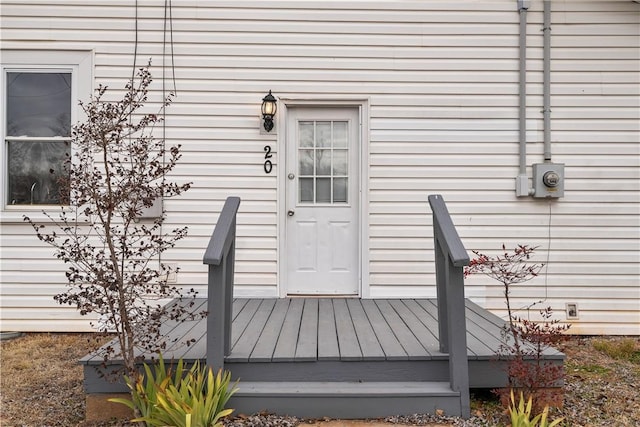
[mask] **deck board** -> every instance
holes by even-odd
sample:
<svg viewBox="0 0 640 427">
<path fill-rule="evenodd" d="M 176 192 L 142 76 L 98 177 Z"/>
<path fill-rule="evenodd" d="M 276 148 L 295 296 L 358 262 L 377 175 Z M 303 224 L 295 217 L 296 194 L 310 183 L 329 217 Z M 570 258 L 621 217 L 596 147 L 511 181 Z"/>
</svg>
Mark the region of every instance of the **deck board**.
<svg viewBox="0 0 640 427">
<path fill-rule="evenodd" d="M 473 358 L 477 358 L 481 355 L 490 353 L 490 348 L 486 346 L 474 336 L 471 333 L 470 335 L 467 324 L 467 343 L 468 353 L 469 357 Z M 421 300 L 417 302 L 425 309 L 425 310 L 432 318 L 437 318 L 437 307 L 433 300 Z"/>
<path fill-rule="evenodd" d="M 268 362 L 272 360 L 280 333 L 282 329 L 289 304 L 289 300 L 285 299 L 278 299 L 275 304 L 272 314 L 266 323 L 263 332 L 259 338 L 249 360 L 253 362 Z"/>
<path fill-rule="evenodd" d="M 434 299 L 411 299 L 367 300 L 343 298 L 293 298 L 289 299 L 236 299 L 233 303 L 231 354 L 227 356 L 227 361 L 236 363 L 251 362 L 375 361 L 443 360 L 448 356 L 439 352 L 437 307 Z M 486 360 L 494 358 L 502 342 L 501 335 L 505 322 L 467 299 L 466 305 L 468 357 L 472 360 Z M 163 354 L 192 360 L 204 358 L 206 354 L 206 320 L 199 319 L 185 322 L 168 322 L 161 327 L 168 344 Z M 103 359 L 94 354 L 84 358 L 83 363 L 99 364 Z M 562 352 L 552 349 L 545 352 L 546 357 L 563 358 Z M 195 311 L 206 309 L 206 299 L 196 299 Z M 183 345 L 190 339 L 191 345 Z"/>
<path fill-rule="evenodd" d="M 420 320 L 406 305 L 403 300 L 393 300 L 389 302 L 394 309 L 412 332 L 416 338 L 427 352 L 429 356 L 432 356 L 439 352 L 439 343 L 430 329 L 425 326 Z"/>
<path fill-rule="evenodd" d="M 248 361 L 262 333 L 275 305 L 276 299 L 265 299 L 260 301 L 260 303 L 251 321 L 244 330 L 231 350 L 232 355 L 234 360 L 239 361 Z"/>
<path fill-rule="evenodd" d="M 370 323 L 378 341 L 379 342 L 387 360 L 408 360 L 408 355 L 398 340 L 391 328 L 382 315 L 378 307 L 373 300 L 362 300 L 361 303 Z"/>
<path fill-rule="evenodd" d="M 305 299 L 297 345 L 294 359 L 297 361 L 313 361 L 317 360 L 318 339 L 318 299 Z"/>
<path fill-rule="evenodd" d="M 302 315 L 304 303 L 304 299 L 293 299 L 289 304 L 285 319 L 274 353 L 273 359 L 283 361 L 294 361 Z"/>
<path fill-rule="evenodd" d="M 331 300 L 327 299 L 319 299 L 319 306 L 318 331 L 318 342 L 322 344 L 318 348 L 318 360 L 323 360 L 327 361 L 340 359 L 340 355 L 333 306 Z"/>
<path fill-rule="evenodd" d="M 362 353 L 370 360 L 385 360 L 385 355 L 366 314 L 359 299 L 347 299 L 347 305 L 353 321 L 355 330 Z"/>
<path fill-rule="evenodd" d="M 345 299 L 332 299 L 334 309 L 340 354 L 340 360 L 349 361 L 362 360 L 363 356 L 359 343 L 355 328 L 350 314 Z"/>
<path fill-rule="evenodd" d="M 430 336 L 423 338 L 425 340 L 429 340 L 422 345 L 429 345 L 428 349 L 434 357 L 438 356 L 442 357 L 446 356 L 439 351 L 439 328 L 437 318 L 432 315 L 431 313 L 426 311 L 416 300 L 410 299 L 406 299 L 402 301 L 405 305 L 430 333 Z"/>
<path fill-rule="evenodd" d="M 232 319 L 234 322 L 236 318 L 249 301 L 249 299 L 235 299 L 232 304 Z"/>
<path fill-rule="evenodd" d="M 206 300 L 198 299 L 194 301 L 194 305 L 189 309 L 185 304 L 185 309 L 191 310 L 195 315 L 193 319 L 189 319 L 178 323 L 174 328 L 166 334 L 169 343 L 163 351 L 163 354 L 171 355 L 175 359 L 183 358 L 189 347 L 202 338 L 205 334 L 201 332 L 198 327 L 201 319 L 197 314 L 207 310 Z M 153 354 L 145 355 L 151 357 Z M 186 301 L 187 306 L 190 303 Z"/>
<path fill-rule="evenodd" d="M 494 314 L 489 312 L 473 302 L 467 300 L 466 303 L 467 309 L 477 315 L 473 318 L 478 320 L 477 324 L 484 328 L 489 333 L 499 338 L 499 335 L 492 334 L 492 332 L 497 326 L 501 331 L 507 323 Z M 561 357 L 564 355 L 560 351 L 550 346 L 543 351 L 543 355 L 547 357 Z"/>
<path fill-rule="evenodd" d="M 391 300 L 375 300 L 376 304 L 385 319 L 390 326 L 396 337 L 406 352 L 409 360 L 421 360 L 429 358 L 429 354 L 402 319 L 398 313 L 394 310 L 390 303 Z"/>
<path fill-rule="evenodd" d="M 502 343 L 501 335 L 496 335 L 495 324 L 489 322 L 484 318 L 472 310 L 468 308 L 467 309 L 466 317 L 468 326 L 468 335 L 470 335 L 484 344 L 489 349 L 499 350 Z"/>
<path fill-rule="evenodd" d="M 260 300 L 255 300 L 251 299 L 246 303 L 235 317 L 232 323 L 231 346 L 233 348 L 250 323 L 260 305 Z"/>
</svg>

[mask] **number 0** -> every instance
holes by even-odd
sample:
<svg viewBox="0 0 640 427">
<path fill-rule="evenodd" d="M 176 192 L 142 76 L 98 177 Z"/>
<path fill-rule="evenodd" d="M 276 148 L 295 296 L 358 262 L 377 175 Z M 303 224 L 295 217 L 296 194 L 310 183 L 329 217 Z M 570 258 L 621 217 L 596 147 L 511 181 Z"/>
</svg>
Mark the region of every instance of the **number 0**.
<svg viewBox="0 0 640 427">
<path fill-rule="evenodd" d="M 265 173 L 270 174 L 272 171 L 273 165 L 271 161 L 270 160 L 266 160 L 264 163 L 264 169 Z"/>
</svg>

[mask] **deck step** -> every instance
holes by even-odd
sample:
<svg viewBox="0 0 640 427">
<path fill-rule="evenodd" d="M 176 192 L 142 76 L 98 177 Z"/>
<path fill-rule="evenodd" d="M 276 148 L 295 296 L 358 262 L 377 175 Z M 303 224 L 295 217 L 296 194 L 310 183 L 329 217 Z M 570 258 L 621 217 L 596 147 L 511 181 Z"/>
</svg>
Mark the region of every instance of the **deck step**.
<svg viewBox="0 0 640 427">
<path fill-rule="evenodd" d="M 354 419 L 359 418 L 375 418 L 396 415 L 407 415 L 417 413 L 435 413 L 438 409 L 451 416 L 460 415 L 460 393 L 451 390 L 448 382 L 420 382 L 416 381 L 404 382 L 241 382 L 237 385 L 239 389 L 227 406 L 235 409 L 235 414 L 248 414 L 264 411 L 281 415 L 289 415 L 307 418 L 320 418 L 324 417 Z"/>
</svg>

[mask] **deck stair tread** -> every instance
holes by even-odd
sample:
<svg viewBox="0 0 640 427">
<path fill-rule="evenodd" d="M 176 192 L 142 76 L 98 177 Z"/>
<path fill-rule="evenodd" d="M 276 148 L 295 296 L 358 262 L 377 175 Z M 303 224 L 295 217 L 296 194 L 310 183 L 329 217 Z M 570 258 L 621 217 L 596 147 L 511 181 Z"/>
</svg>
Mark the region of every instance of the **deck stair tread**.
<svg viewBox="0 0 640 427">
<path fill-rule="evenodd" d="M 239 390 L 236 394 L 241 395 L 260 393 L 276 396 L 293 396 L 304 394 L 311 396 L 347 396 L 351 395 L 388 396 L 459 396 L 460 392 L 452 391 L 448 382 L 421 382 L 415 381 L 393 382 L 349 382 L 345 381 L 325 382 L 309 382 L 305 381 L 295 382 L 240 382 L 238 386 Z"/>
<path fill-rule="evenodd" d="M 254 413 L 267 409 L 272 412 L 285 414 L 306 418 L 330 417 L 335 418 L 379 418 L 393 415 L 443 411 L 450 415 L 459 416 L 461 393 L 451 390 L 448 382 L 348 382 L 344 381 L 326 382 L 287 382 L 276 381 L 272 382 L 240 382 L 238 392 L 232 396 L 228 406 L 235 408 L 238 413 Z"/>
</svg>

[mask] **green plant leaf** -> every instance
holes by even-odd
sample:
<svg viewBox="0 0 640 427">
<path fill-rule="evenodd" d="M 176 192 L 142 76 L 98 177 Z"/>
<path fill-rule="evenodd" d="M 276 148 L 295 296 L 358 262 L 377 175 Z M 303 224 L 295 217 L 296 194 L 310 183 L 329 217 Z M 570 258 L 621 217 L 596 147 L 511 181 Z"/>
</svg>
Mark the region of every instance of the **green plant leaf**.
<svg viewBox="0 0 640 427">
<path fill-rule="evenodd" d="M 130 399 L 124 398 L 111 398 L 107 400 L 110 402 L 119 403 L 124 405 L 128 407 L 133 410 L 135 410 L 134 402 Z"/>
</svg>

